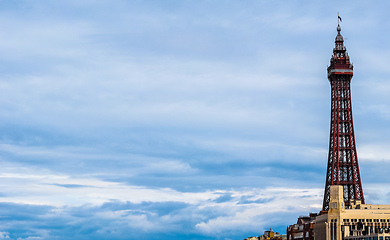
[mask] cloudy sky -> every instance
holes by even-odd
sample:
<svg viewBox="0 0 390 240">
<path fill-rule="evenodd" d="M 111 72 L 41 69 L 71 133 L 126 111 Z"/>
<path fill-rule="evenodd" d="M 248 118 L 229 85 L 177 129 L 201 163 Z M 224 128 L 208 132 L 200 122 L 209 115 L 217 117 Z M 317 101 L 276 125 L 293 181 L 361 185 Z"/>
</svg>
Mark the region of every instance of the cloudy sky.
<svg viewBox="0 0 390 240">
<path fill-rule="evenodd" d="M 390 203 L 390 95 L 390 21 L 388 1 L 268 1 L 262 0 L 228 1 L 187 0 L 183 1 L 67 0 L 52 1 L 0 0 L 0 239 L 20 240 L 57 239 L 154 239 L 161 240 L 192 239 L 240 239 L 261 234 L 270 227 L 284 233 L 287 225 L 295 223 L 297 216 L 320 211 L 326 171 L 330 108 L 330 88 L 326 74 L 336 35 L 337 13 L 342 17 L 341 27 L 347 49 L 355 68 L 352 89 L 354 119 L 361 174 L 366 202 L 375 204 Z"/>
</svg>

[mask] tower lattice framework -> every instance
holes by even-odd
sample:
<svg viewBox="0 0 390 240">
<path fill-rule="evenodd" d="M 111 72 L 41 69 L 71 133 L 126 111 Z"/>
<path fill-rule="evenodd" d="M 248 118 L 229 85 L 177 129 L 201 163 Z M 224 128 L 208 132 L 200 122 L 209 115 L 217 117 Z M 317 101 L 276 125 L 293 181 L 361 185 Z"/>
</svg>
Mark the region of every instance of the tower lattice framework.
<svg viewBox="0 0 390 240">
<path fill-rule="evenodd" d="M 338 33 L 335 40 L 335 47 L 330 61 L 330 65 L 327 69 L 328 77 L 331 87 L 331 119 L 329 149 L 326 182 L 324 195 L 323 206 L 322 210 L 325 211 L 329 210 L 330 191 L 330 185 L 342 185 L 344 190 L 344 201 L 347 206 L 351 200 L 360 200 L 364 205 L 364 199 L 363 192 L 359 170 L 358 160 L 355 141 L 352 112 L 350 83 L 353 75 L 353 66 L 350 62 L 348 54 L 344 45 L 343 37 L 340 33 L 341 29 L 339 24 L 337 28 Z"/>
</svg>

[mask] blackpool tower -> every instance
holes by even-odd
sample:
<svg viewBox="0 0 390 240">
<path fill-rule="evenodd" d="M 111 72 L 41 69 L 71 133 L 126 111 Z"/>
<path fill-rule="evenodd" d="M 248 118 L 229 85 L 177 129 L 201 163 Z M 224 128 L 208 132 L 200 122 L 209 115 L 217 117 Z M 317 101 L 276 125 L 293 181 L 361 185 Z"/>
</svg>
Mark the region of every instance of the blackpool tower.
<svg viewBox="0 0 390 240">
<path fill-rule="evenodd" d="M 338 24 L 337 31 L 338 33 L 335 40 L 335 47 L 333 50 L 333 55 L 330 60 L 330 65 L 327 69 L 328 77 L 331 87 L 331 119 L 330 132 L 329 149 L 327 170 L 323 204 L 323 211 L 329 211 L 330 189 L 330 185 L 342 185 L 344 193 L 344 201 L 347 206 L 351 200 L 360 200 L 364 205 L 364 199 L 362 186 L 360 177 L 357 153 L 356 148 L 352 114 L 351 97 L 350 85 L 353 74 L 353 66 L 350 62 L 348 54 L 344 45 L 343 37 L 340 33 L 341 29 Z"/>
</svg>

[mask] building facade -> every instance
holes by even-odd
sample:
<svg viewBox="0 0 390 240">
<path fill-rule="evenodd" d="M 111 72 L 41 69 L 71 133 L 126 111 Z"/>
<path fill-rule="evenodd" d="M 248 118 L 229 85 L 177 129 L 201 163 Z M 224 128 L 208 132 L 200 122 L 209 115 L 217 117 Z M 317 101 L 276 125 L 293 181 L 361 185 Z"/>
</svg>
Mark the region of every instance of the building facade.
<svg viewBox="0 0 390 240">
<path fill-rule="evenodd" d="M 308 216 L 303 216 L 299 217 L 296 224 L 291 225 L 287 227 L 287 240 L 314 240 L 314 226 L 316 218 L 319 215 L 316 213 L 312 213 Z"/>
<path fill-rule="evenodd" d="M 286 235 L 282 235 L 278 233 L 280 232 L 275 232 L 271 229 L 267 231 L 264 231 L 264 234 L 260 236 L 256 237 L 250 237 L 243 240 L 286 240 Z"/>
<path fill-rule="evenodd" d="M 331 186 L 330 197 L 329 211 L 325 214 L 320 215 L 316 217 L 314 227 L 314 240 L 331 240 L 354 239 L 359 239 L 363 238 L 366 240 L 377 237 L 390 237 L 390 205 L 382 205 L 362 204 L 361 201 L 356 200 L 352 201 L 347 208 L 344 203 L 343 192 L 343 186 Z"/>
</svg>

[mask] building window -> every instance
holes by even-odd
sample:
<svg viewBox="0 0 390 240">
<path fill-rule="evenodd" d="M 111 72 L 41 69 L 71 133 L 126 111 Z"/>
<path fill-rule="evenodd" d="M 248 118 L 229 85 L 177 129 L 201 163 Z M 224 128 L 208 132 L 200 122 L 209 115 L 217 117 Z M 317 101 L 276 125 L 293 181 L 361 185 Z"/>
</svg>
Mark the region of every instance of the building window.
<svg viewBox="0 0 390 240">
<path fill-rule="evenodd" d="M 331 235 L 331 240 L 337 240 L 337 224 L 331 224 L 331 232 L 330 237 Z M 336 220 L 338 219 L 333 219 Z"/>
</svg>

